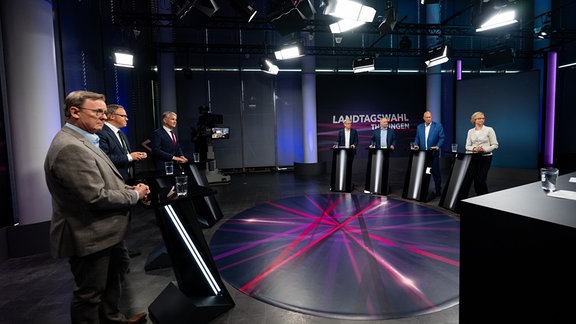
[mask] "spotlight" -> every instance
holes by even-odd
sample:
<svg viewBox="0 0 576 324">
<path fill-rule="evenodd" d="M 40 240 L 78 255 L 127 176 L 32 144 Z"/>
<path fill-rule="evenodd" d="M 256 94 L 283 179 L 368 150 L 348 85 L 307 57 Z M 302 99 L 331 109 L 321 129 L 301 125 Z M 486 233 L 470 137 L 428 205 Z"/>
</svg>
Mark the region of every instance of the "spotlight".
<svg viewBox="0 0 576 324">
<path fill-rule="evenodd" d="M 422 5 L 431 4 L 436 4 L 440 2 L 440 0 L 422 0 L 420 1 Z"/>
<path fill-rule="evenodd" d="M 314 14 L 316 14 L 316 11 L 313 5 L 310 1 L 311 0 L 299 0 L 299 1 L 296 5 L 296 7 L 302 16 L 308 19 L 312 19 Z"/>
<path fill-rule="evenodd" d="M 263 72 L 274 75 L 277 75 L 279 71 L 279 67 L 274 64 L 273 64 L 271 60 L 264 58 L 263 57 L 260 61 L 260 67 Z"/>
<path fill-rule="evenodd" d="M 371 7 L 363 5 L 357 2 L 348 0 L 330 0 L 327 4 L 324 10 L 324 15 L 331 15 L 339 18 L 352 20 L 366 22 L 372 22 L 376 13 L 375 9 Z"/>
<path fill-rule="evenodd" d="M 534 28 L 535 36 L 540 39 L 546 39 L 550 38 L 552 33 L 554 32 L 549 24 L 547 24 L 537 28 Z"/>
<path fill-rule="evenodd" d="M 192 8 L 196 7 L 200 11 L 206 15 L 210 17 L 217 11 L 218 11 L 219 7 L 215 1 L 216 0 L 172 0 L 172 7 L 178 19 L 182 19 Z"/>
<path fill-rule="evenodd" d="M 360 73 L 364 72 L 373 71 L 375 67 L 374 66 L 374 58 L 372 57 L 363 57 L 355 59 L 354 58 L 353 65 L 353 72 L 356 73 Z"/>
<path fill-rule="evenodd" d="M 393 31 L 397 22 L 397 14 L 395 9 L 393 8 L 388 8 L 386 12 L 385 16 L 382 22 L 378 27 L 379 31 L 383 35 L 391 34 Z"/>
<path fill-rule="evenodd" d="M 490 9 L 486 9 L 486 11 L 483 11 L 480 17 L 481 24 L 476 30 L 476 32 L 480 32 L 509 25 L 518 22 L 516 18 L 516 11 L 513 5 L 509 6 L 505 4 L 504 5 L 496 6 Z"/>
<path fill-rule="evenodd" d="M 330 24 L 329 26 L 332 33 L 333 34 L 338 34 L 351 30 L 360 26 L 364 24 L 364 22 L 351 20 L 350 20 L 343 19 L 335 23 Z"/>
<path fill-rule="evenodd" d="M 114 65 L 119 67 L 123 67 L 134 68 L 133 62 L 134 60 L 133 54 L 129 52 L 125 51 L 115 51 L 114 54 Z"/>
<path fill-rule="evenodd" d="M 175 13 L 178 19 L 182 19 L 194 6 L 194 2 L 189 0 L 177 0 L 179 1 L 174 0 L 173 2 L 172 0 L 172 6 Z"/>
<path fill-rule="evenodd" d="M 219 7 L 217 3 L 213 0 L 199 0 L 195 1 L 194 7 L 207 16 L 210 17 L 217 11 L 219 10 Z"/>
<path fill-rule="evenodd" d="M 304 56 L 304 49 L 301 43 L 291 43 L 293 44 L 285 45 L 284 47 L 277 51 L 275 51 L 275 56 L 277 60 L 284 60 Z"/>
<path fill-rule="evenodd" d="M 446 62 L 449 60 L 448 55 L 448 46 L 446 45 L 440 45 L 429 50 L 426 56 L 426 59 L 425 63 L 428 69 L 429 68 Z"/>
<path fill-rule="evenodd" d="M 231 0 L 231 6 L 243 17 L 249 22 L 254 18 L 257 12 L 253 4 L 249 4 L 244 0 Z"/>
</svg>

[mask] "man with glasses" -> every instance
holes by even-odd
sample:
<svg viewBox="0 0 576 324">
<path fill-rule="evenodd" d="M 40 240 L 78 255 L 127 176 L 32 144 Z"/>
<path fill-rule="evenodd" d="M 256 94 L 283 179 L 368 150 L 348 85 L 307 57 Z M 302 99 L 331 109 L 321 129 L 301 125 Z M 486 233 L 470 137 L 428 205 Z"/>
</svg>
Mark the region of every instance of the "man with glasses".
<svg viewBox="0 0 576 324">
<path fill-rule="evenodd" d="M 53 139 L 46 156 L 44 167 L 46 182 L 52 197 L 52 216 L 50 234 L 51 252 L 54 257 L 68 257 L 75 284 L 71 304 L 71 323 L 144 323 L 147 315 L 144 311 L 128 319 L 119 309 L 119 304 L 123 282 L 129 266 L 129 257 L 125 242 L 125 237 L 129 230 L 130 208 L 140 202 L 148 203 L 147 197 L 150 191 L 147 185 L 140 183 L 133 186 L 127 185 L 119 171 L 108 157 L 99 147 L 99 137 L 95 134 L 102 129 L 107 118 L 106 114 L 107 110 L 104 95 L 87 91 L 73 91 L 65 99 L 64 111 L 66 123 Z"/>
<path fill-rule="evenodd" d="M 122 175 L 125 181 L 128 182 L 134 177 L 134 162 L 147 158 L 147 153 L 143 152 L 132 152 L 126 136 L 120 129 L 127 127 L 128 117 L 123 106 L 116 104 L 109 104 L 107 107 L 107 120 L 102 130 L 96 133 L 100 138 L 99 146 L 110 158 Z"/>
</svg>

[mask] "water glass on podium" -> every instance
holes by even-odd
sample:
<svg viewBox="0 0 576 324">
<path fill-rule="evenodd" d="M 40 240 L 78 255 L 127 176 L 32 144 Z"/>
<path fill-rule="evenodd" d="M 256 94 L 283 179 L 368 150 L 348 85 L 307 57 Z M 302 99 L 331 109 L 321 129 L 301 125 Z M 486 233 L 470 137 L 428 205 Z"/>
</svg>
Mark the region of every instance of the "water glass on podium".
<svg viewBox="0 0 576 324">
<path fill-rule="evenodd" d="M 174 170 L 174 166 L 172 161 L 168 162 L 165 162 L 165 174 L 168 175 L 172 175 Z"/>
<path fill-rule="evenodd" d="M 551 167 L 545 167 L 547 168 L 542 168 L 540 169 L 541 181 L 541 186 L 543 190 L 548 192 L 552 192 L 556 190 L 556 184 L 559 173 L 559 169 Z"/>
<path fill-rule="evenodd" d="M 175 177 L 176 183 L 176 192 L 178 197 L 182 197 L 187 195 L 187 188 L 188 176 L 186 175 L 180 175 Z"/>
</svg>

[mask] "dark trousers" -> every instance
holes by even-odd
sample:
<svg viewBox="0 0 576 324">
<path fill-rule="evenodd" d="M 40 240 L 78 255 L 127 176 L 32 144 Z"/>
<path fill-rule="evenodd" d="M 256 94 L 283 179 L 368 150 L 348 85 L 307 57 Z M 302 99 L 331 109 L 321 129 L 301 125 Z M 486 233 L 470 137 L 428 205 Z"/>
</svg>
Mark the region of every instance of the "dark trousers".
<svg viewBox="0 0 576 324">
<path fill-rule="evenodd" d="M 73 292 L 73 296 L 71 304 L 71 320 L 73 324 L 81 323 L 85 324 L 104 323 L 121 323 L 126 320 L 125 316 L 119 311 L 119 303 L 122 289 L 122 285 L 129 266 L 129 255 L 124 241 L 114 246 L 87 256 L 78 257 L 76 256 L 70 257 L 69 261 L 74 278 L 76 286 Z"/>
<path fill-rule="evenodd" d="M 478 167 L 474 177 L 474 186 L 476 195 L 482 195 L 488 193 L 487 180 L 488 172 L 491 166 L 492 154 L 487 156 L 481 156 L 478 161 Z"/>
</svg>

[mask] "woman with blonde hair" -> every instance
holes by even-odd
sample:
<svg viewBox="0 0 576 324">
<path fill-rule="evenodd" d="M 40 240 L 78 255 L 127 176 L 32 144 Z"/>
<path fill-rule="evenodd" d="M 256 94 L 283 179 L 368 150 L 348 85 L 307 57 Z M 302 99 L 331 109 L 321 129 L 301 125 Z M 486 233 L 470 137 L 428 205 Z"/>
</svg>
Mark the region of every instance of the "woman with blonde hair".
<svg viewBox="0 0 576 324">
<path fill-rule="evenodd" d="M 478 167 L 474 176 L 474 186 L 476 194 L 480 195 L 488 193 L 488 189 L 486 181 L 492 160 L 492 152 L 498 148 L 499 146 L 494 129 L 484 125 L 485 121 L 485 115 L 481 112 L 474 112 L 471 117 L 471 123 L 475 126 L 468 131 L 466 141 L 466 150 L 475 153 L 482 155 L 479 158 Z"/>
</svg>

